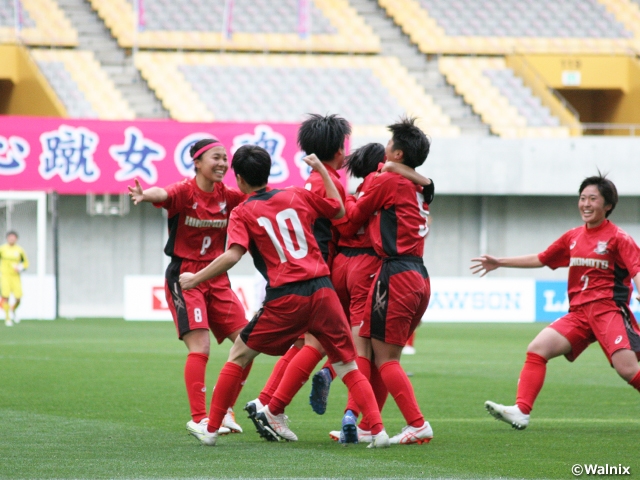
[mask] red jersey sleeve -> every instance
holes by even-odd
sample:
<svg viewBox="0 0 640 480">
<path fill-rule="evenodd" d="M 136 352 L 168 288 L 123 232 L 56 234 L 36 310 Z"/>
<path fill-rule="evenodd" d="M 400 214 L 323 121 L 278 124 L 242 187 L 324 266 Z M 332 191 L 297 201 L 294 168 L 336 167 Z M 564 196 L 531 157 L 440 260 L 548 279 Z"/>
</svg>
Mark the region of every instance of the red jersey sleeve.
<svg viewBox="0 0 640 480">
<path fill-rule="evenodd" d="M 323 197 L 313 192 L 305 189 L 300 189 L 303 194 L 306 201 L 312 209 L 316 212 L 319 217 L 332 219 L 340 212 L 340 201 L 336 199 L 328 198 Z"/>
<path fill-rule="evenodd" d="M 564 234 L 553 243 L 543 252 L 537 255 L 540 262 L 554 270 L 560 267 L 568 267 L 570 262 L 570 240 L 573 230 L 572 230 Z"/>
<path fill-rule="evenodd" d="M 227 233 L 227 249 L 233 245 L 236 244 L 242 247 L 246 250 L 249 250 L 250 240 L 249 232 L 238 209 L 233 209 L 230 215 Z"/>
<path fill-rule="evenodd" d="M 626 268 L 629 273 L 631 278 L 635 277 L 640 271 L 640 249 L 633 239 L 625 232 L 619 228 L 616 238 L 617 250 L 621 264 Z"/>
<path fill-rule="evenodd" d="M 382 173 L 373 179 L 362 195 L 355 201 L 347 202 L 346 206 L 349 222 L 341 227 L 341 232 L 346 236 L 354 236 L 360 228 L 376 211 L 381 209 L 387 203 L 393 201 L 393 193 L 395 190 L 394 174 L 388 173 Z"/>
<path fill-rule="evenodd" d="M 155 207 L 167 209 L 170 213 L 173 212 L 180 211 L 188 202 L 188 196 L 190 189 L 188 183 L 192 180 L 186 179 L 182 180 L 163 188 L 167 193 L 168 197 L 164 202 L 152 203 Z"/>
</svg>

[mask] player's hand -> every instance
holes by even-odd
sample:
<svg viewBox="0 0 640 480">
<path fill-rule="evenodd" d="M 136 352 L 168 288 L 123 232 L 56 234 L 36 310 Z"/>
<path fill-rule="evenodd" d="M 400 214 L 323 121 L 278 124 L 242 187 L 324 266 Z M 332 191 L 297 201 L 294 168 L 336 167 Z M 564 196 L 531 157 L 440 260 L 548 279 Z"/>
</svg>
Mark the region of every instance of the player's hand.
<svg viewBox="0 0 640 480">
<path fill-rule="evenodd" d="M 386 161 L 383 166 L 381 170 L 381 172 L 386 172 L 399 173 L 397 167 L 398 164 L 394 162 L 388 161 Z"/>
<path fill-rule="evenodd" d="M 500 266 L 497 258 L 487 255 L 483 255 L 477 258 L 473 258 L 471 261 L 476 263 L 472 264 L 470 268 L 473 274 L 480 273 L 480 277 L 482 277 L 491 271 L 496 269 Z"/>
<path fill-rule="evenodd" d="M 18 264 L 14 266 L 14 271 L 15 269 L 16 273 L 20 273 L 24 270 L 24 266 L 22 264 Z"/>
<path fill-rule="evenodd" d="M 196 281 L 194 273 L 185 272 L 180 275 L 179 280 L 180 286 L 182 290 L 188 290 L 193 288 L 197 286 L 200 282 Z"/>
<path fill-rule="evenodd" d="M 129 193 L 130 199 L 134 202 L 134 206 L 140 203 L 144 200 L 144 195 L 143 190 L 138 180 L 139 179 L 135 179 L 135 187 L 128 186 Z"/>
<path fill-rule="evenodd" d="M 321 169 L 325 168 L 324 165 L 318 158 L 315 154 L 311 154 L 304 157 L 303 156 L 303 161 L 312 168 L 317 171 L 321 170 Z"/>
</svg>

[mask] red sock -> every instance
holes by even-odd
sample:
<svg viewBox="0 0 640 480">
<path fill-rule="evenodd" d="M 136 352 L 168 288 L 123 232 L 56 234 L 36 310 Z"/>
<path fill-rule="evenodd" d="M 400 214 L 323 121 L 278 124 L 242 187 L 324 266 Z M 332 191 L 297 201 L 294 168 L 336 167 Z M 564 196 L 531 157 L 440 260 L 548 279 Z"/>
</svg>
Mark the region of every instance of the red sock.
<svg viewBox="0 0 640 480">
<path fill-rule="evenodd" d="M 184 376 L 191 413 L 192 418 L 194 422 L 198 422 L 207 417 L 206 408 L 205 391 L 206 393 L 205 380 L 206 368 L 208 360 L 208 355 L 193 352 L 188 354 L 185 365 Z"/>
<path fill-rule="evenodd" d="M 275 364 L 271 374 L 260 394 L 258 398 L 263 405 L 267 405 L 278 387 L 286 369 L 292 359 L 300 352 L 300 347 L 292 346 Z"/>
<path fill-rule="evenodd" d="M 235 395 L 238 388 L 238 384 L 242 381 L 243 373 L 243 368 L 233 362 L 226 362 L 219 375 L 212 397 L 209 415 L 209 422 L 207 428 L 209 432 L 214 432 L 218 430 L 229 407 Z"/>
<path fill-rule="evenodd" d="M 371 362 L 367 357 L 358 356 L 356 359 L 356 363 L 360 372 L 365 376 L 365 378 L 369 379 L 371 372 Z M 349 391 L 347 403 L 345 411 L 350 410 L 357 416 L 359 415 L 360 411 L 356 402 Z M 360 425 L 361 429 L 369 430 L 368 425 L 366 425 L 363 418 Z M 367 428 L 362 427 L 364 423 Z"/>
<path fill-rule="evenodd" d="M 632 386 L 637 390 L 640 391 L 640 372 L 638 372 L 629 383 Z"/>
<path fill-rule="evenodd" d="M 269 409 L 272 414 L 277 415 L 283 413 L 286 406 L 288 406 L 295 395 L 308 380 L 315 367 L 322 360 L 323 356 L 317 349 L 306 344 L 296 356 L 292 359 L 287 368 L 277 389 L 269 403 Z"/>
<path fill-rule="evenodd" d="M 529 414 L 538 395 L 542 388 L 545 379 L 547 359 L 535 353 L 527 352 L 526 359 L 518 381 L 516 401 L 516 404 L 520 409 L 523 414 Z"/>
<path fill-rule="evenodd" d="M 238 385 L 237 390 L 230 404 L 230 408 L 234 406 L 240 393 L 246 382 L 246 380 L 251 370 L 253 364 L 252 360 L 243 370 L 243 372 L 241 380 L 239 384 Z"/>
<path fill-rule="evenodd" d="M 418 428 L 424 424 L 424 418 L 420 410 L 416 400 L 413 388 L 406 374 L 400 365 L 398 361 L 395 360 L 384 363 L 379 369 L 380 375 L 389 392 L 393 397 L 407 424 Z"/>
<path fill-rule="evenodd" d="M 359 410 L 363 412 L 364 421 L 370 426 L 371 433 L 374 435 L 378 434 L 383 428 L 381 416 L 376 404 L 372 388 L 365 376 L 358 370 L 352 370 L 341 379 L 347 387 L 350 394 L 358 406 Z"/>
<path fill-rule="evenodd" d="M 375 363 L 371 362 L 371 375 L 369 379 L 378 407 L 379 411 L 382 412 L 384 406 L 389 392 L 381 377 L 378 369 Z M 363 419 L 358 426 L 363 430 L 370 430 L 368 425 Z"/>
</svg>

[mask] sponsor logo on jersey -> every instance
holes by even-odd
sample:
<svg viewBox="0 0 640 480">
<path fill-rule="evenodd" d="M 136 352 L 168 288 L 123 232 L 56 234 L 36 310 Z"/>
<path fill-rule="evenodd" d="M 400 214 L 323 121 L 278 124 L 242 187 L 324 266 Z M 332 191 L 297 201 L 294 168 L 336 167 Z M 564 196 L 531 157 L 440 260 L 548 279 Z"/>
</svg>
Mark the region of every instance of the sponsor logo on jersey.
<svg viewBox="0 0 640 480">
<path fill-rule="evenodd" d="M 219 202 L 220 213 L 224 215 L 225 213 L 226 215 L 226 209 L 227 203 L 225 202 Z"/>
<path fill-rule="evenodd" d="M 215 220 L 211 220 L 199 219 L 187 216 L 185 220 L 185 225 L 198 228 L 223 228 L 227 226 L 227 219 Z"/>
<path fill-rule="evenodd" d="M 617 345 L 621 343 L 623 337 L 621 336 L 623 335 L 620 335 L 616 338 L 614 343 Z"/>
<path fill-rule="evenodd" d="M 577 242 L 575 241 L 573 241 L 570 246 L 569 249 L 570 247 L 570 251 L 571 250 L 575 247 Z"/>
<path fill-rule="evenodd" d="M 599 241 L 596 248 L 594 252 L 600 255 L 603 255 L 608 253 L 607 249 L 608 241 Z"/>
<path fill-rule="evenodd" d="M 198 204 L 196 203 L 198 202 L 195 202 L 192 207 L 192 209 L 195 209 L 193 210 L 197 209 Z"/>
<path fill-rule="evenodd" d="M 603 260 L 587 258 L 574 257 L 570 259 L 570 263 L 569 267 L 587 267 L 601 269 L 605 270 L 608 269 L 609 264 L 608 260 Z"/>
</svg>

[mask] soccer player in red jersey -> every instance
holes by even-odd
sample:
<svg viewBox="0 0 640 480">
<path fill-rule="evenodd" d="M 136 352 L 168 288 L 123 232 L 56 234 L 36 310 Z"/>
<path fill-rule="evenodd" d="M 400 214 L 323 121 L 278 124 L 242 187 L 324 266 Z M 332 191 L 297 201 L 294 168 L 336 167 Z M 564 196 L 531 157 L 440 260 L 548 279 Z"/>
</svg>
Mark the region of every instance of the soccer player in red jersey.
<svg viewBox="0 0 640 480">
<path fill-rule="evenodd" d="M 373 440 L 369 447 L 387 447 L 389 443 L 370 385 L 355 363 L 356 354 L 345 315 L 328 276 L 329 270 L 312 232 L 312 226 L 317 218 L 341 218 L 345 212 L 340 196 L 322 162 L 315 155 L 305 156 L 305 161 L 322 175 L 327 199 L 301 188 L 292 187 L 282 190 L 271 189 L 267 185 L 271 163 L 268 152 L 260 147 L 244 145 L 235 152 L 232 164 L 239 188 L 250 197 L 232 212 L 229 227 L 228 250 L 200 272 L 182 274 L 180 280 L 182 287 L 188 289 L 231 268 L 249 249 L 257 267 L 268 280 L 265 301 L 260 311 L 238 337 L 220 374 L 212 400 L 208 425 L 201 427 L 198 437 L 204 445 L 215 445 L 222 420 L 233 392 L 241 378 L 243 368 L 259 354 L 282 355 L 302 333 L 309 332 L 315 336 L 327 352 L 334 368 L 358 403 L 372 427 Z M 272 411 L 268 404 L 256 414 L 256 423 L 262 436 L 268 439 L 296 441 L 298 437 L 289 429 L 284 411 Z"/>
<path fill-rule="evenodd" d="M 356 201 L 347 203 L 349 222 L 341 231 L 345 235 L 354 234 L 369 220 L 369 231 L 374 249 L 382 259 L 382 264 L 373 281 L 359 335 L 366 340 L 365 350 L 360 355 L 369 359 L 373 358 L 384 383 L 396 402 L 407 423 L 402 432 L 391 439 L 393 444 L 426 443 L 432 439 L 433 431 L 419 409 L 411 383 L 399 362 L 404 345 L 419 323 L 428 305 L 430 293 L 429 277 L 423 262 L 424 241 L 428 231 L 428 204 L 432 202 L 434 189 L 432 181 L 428 179 L 425 186 L 416 185 L 399 174 L 388 172 L 382 172 L 373 178 Z M 393 135 L 386 147 L 385 153 L 387 162 L 399 163 L 414 169 L 425 161 L 430 149 L 430 143 L 427 137 L 415 124 L 413 119 L 402 119 L 399 123 L 388 126 Z"/>
<path fill-rule="evenodd" d="M 186 388 L 191 411 L 192 420 L 187 423 L 187 428 L 190 432 L 196 424 L 207 421 L 205 394 L 205 375 L 210 349 L 209 329 L 219 343 L 228 337 L 232 342 L 247 323 L 242 305 L 232 289 L 226 274 L 204 283 L 194 290 L 182 291 L 178 283 L 180 273 L 198 271 L 224 252 L 229 214 L 246 196 L 239 191 L 227 187 L 221 182 L 228 168 L 227 154 L 223 145 L 216 139 L 204 139 L 195 143 L 190 150 L 196 173 L 194 178 L 186 179 L 163 188 L 154 187 L 144 190 L 136 179 L 134 187 L 129 187 L 129 193 L 134 203 L 149 202 L 168 211 L 169 238 L 164 250 L 171 260 L 165 274 L 165 294 L 179 337 L 189 349 L 184 372 Z M 223 433 L 242 431 L 230 409 L 225 417 Z M 249 366 L 243 373 L 243 383 L 250 370 Z"/>
<path fill-rule="evenodd" d="M 640 292 L 640 250 L 633 239 L 608 219 L 618 201 L 617 189 L 613 183 L 602 175 L 585 178 L 580 186 L 578 206 L 584 225 L 568 231 L 542 253 L 513 257 L 499 258 L 486 255 L 473 259 L 472 272 L 483 275 L 500 267 L 535 268 L 546 266 L 552 268 L 569 267 L 568 282 L 569 312 L 542 330 L 528 346 L 524 366 L 520 374 L 515 405 L 506 406 L 489 401 L 485 402 L 485 407 L 492 416 L 522 430 L 528 426 L 533 405 L 544 383 L 547 362 L 551 359 L 563 355 L 570 361 L 574 361 L 590 344 L 597 341 L 617 373 L 634 388 L 640 391 L 640 329 L 629 307 L 632 291 L 631 280 Z"/>
<path fill-rule="evenodd" d="M 303 339 L 299 339 L 276 364 L 268 381 L 257 399 L 248 403 L 245 408 L 253 420 L 256 411 L 266 405 L 271 404 L 272 409 L 279 410 L 284 409 L 308 380 L 313 370 L 326 354 L 319 341 L 310 334 L 305 334 Z M 308 154 L 314 153 L 324 165 L 333 184 L 344 202 L 345 192 L 337 170 L 341 169 L 345 158 L 345 143 L 352 130 L 347 120 L 335 114 L 324 116 L 312 113 L 301 125 L 298 132 L 298 144 L 302 150 Z M 330 270 L 336 253 L 339 235 L 338 231 L 329 218 L 318 218 L 313 225 L 313 234 L 325 260 Z M 306 182 L 305 189 L 324 197 L 326 196 L 326 189 L 320 172 L 313 170 Z"/>
</svg>

